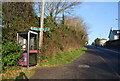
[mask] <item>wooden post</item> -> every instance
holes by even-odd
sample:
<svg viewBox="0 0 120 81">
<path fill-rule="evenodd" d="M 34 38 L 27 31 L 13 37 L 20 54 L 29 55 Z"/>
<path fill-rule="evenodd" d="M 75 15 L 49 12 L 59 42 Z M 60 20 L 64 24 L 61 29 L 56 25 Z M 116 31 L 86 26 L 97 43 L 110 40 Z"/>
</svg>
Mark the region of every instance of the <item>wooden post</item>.
<svg viewBox="0 0 120 81">
<path fill-rule="evenodd" d="M 44 18 L 44 0 L 42 0 L 42 7 L 41 16 L 40 27 L 39 40 L 39 49 L 41 49 L 43 42 L 43 30 Z"/>
</svg>

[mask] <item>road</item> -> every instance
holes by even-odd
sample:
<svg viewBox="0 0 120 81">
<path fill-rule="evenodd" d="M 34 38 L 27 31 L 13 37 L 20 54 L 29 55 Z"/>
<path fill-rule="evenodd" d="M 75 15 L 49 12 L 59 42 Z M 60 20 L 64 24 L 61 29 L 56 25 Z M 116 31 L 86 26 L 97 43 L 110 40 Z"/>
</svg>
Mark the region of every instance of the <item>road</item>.
<svg viewBox="0 0 120 81">
<path fill-rule="evenodd" d="M 88 50 L 87 49 L 86 53 L 79 57 L 74 61 L 72 63 L 64 65 L 64 66 L 53 67 L 37 68 L 35 74 L 30 78 L 33 79 L 116 79 L 120 78 L 118 72 L 118 59 L 119 59 L 118 57 L 119 53 L 117 52 L 106 50 L 106 49 L 93 46 L 87 46 Z"/>
</svg>

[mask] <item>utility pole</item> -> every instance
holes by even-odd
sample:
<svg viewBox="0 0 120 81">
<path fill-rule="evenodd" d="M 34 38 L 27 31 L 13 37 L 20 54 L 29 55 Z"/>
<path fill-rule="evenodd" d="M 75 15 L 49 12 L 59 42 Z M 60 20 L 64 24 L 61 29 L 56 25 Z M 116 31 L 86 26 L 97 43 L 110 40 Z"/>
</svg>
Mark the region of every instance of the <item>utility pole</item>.
<svg viewBox="0 0 120 81">
<path fill-rule="evenodd" d="M 40 23 L 40 27 L 39 40 L 39 49 L 41 49 L 43 42 L 43 30 L 44 18 L 44 0 L 42 0 L 42 9 L 41 13 L 41 17 L 40 21 L 41 19 Z"/>
</svg>

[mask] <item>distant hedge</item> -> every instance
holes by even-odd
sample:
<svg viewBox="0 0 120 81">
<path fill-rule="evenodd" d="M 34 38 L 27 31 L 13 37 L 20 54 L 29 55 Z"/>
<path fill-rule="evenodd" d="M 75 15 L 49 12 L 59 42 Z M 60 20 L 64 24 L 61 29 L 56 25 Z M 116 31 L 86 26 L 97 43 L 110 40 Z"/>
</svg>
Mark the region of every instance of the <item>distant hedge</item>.
<svg viewBox="0 0 120 81">
<path fill-rule="evenodd" d="M 107 41 L 105 47 L 112 49 L 120 50 L 120 40 L 109 40 L 111 41 Z"/>
</svg>

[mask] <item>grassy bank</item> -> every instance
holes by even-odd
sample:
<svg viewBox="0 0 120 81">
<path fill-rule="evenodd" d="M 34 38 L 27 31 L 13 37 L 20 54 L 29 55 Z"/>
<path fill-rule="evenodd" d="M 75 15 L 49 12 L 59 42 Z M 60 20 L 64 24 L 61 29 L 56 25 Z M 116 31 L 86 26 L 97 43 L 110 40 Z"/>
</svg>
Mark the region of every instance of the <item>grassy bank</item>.
<svg viewBox="0 0 120 81">
<path fill-rule="evenodd" d="M 58 54 L 47 60 L 42 61 L 40 64 L 41 66 L 45 66 L 58 65 L 62 65 L 70 63 L 80 56 L 84 54 L 86 52 L 84 51 L 88 49 L 84 47 L 82 48 L 76 49 L 72 51 L 67 52 L 60 54 Z"/>
</svg>

